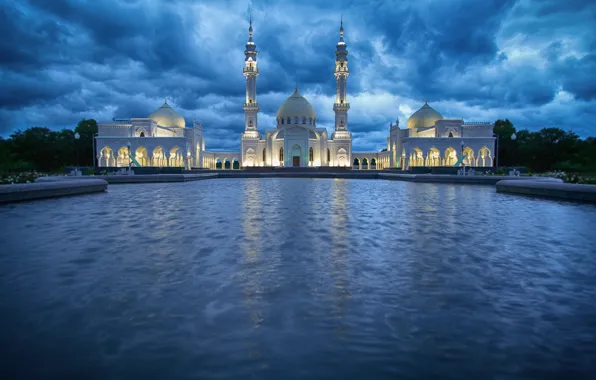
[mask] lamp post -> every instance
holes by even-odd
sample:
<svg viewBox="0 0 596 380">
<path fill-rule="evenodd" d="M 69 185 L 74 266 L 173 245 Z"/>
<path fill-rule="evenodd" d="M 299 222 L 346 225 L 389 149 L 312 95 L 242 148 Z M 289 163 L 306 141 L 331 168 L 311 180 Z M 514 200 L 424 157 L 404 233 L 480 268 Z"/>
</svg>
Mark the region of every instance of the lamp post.
<svg viewBox="0 0 596 380">
<path fill-rule="evenodd" d="M 78 132 L 74 134 L 75 142 L 76 160 L 77 169 L 78 171 L 79 161 L 79 155 L 78 142 L 80 138 L 80 134 Z"/>
<path fill-rule="evenodd" d="M 131 166 L 132 162 L 131 157 L 131 144 L 129 140 L 127 143 L 127 144 L 129 160 L 128 171 L 130 175 L 131 170 Z"/>
<path fill-rule="evenodd" d="M 93 134 L 92 142 L 93 158 L 93 166 L 95 169 L 96 165 L 96 138 L 98 135 L 98 133 L 94 133 L 96 134 Z"/>
<path fill-rule="evenodd" d="M 511 135 L 511 140 L 514 141 L 516 140 L 517 136 L 515 132 Z M 514 176 L 516 172 L 516 170 L 515 165 L 513 168 Z M 514 164 L 513 156 L 512 154 L 512 160 Z M 515 149 L 513 149 L 514 151 L 515 153 Z"/>
<path fill-rule="evenodd" d="M 465 144 L 463 140 L 462 140 L 460 144 L 461 146 L 461 154 L 463 169 L 463 175 L 465 175 L 465 170 L 464 155 L 464 146 Z"/>
</svg>

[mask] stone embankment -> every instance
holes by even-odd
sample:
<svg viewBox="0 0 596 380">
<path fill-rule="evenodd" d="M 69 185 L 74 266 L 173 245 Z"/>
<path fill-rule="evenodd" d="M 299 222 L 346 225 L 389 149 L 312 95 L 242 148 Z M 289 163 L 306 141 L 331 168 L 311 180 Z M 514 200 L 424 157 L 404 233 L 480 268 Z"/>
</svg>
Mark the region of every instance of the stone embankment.
<svg viewBox="0 0 596 380">
<path fill-rule="evenodd" d="M 596 203 L 596 185 L 573 184 L 551 181 L 545 181 L 523 180 L 516 181 L 508 180 L 503 180 L 496 183 L 496 192 L 503 193 L 562 199 L 576 201 L 591 202 Z"/>
<path fill-rule="evenodd" d="M 108 182 L 102 179 L 98 179 L 94 178 L 82 180 L 77 177 L 70 177 L 71 179 L 67 181 L 53 180 L 55 181 L 47 180 L 31 183 L 4 185 L 0 185 L 0 203 L 6 203 L 48 198 L 104 192 L 107 190 Z M 59 178 L 57 177 L 47 177 L 50 178 Z"/>
</svg>

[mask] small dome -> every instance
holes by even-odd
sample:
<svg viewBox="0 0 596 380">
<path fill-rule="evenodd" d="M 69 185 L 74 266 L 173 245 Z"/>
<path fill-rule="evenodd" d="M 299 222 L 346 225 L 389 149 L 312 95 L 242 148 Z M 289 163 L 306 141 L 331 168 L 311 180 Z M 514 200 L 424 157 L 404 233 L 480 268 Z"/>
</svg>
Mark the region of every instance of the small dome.
<svg viewBox="0 0 596 380">
<path fill-rule="evenodd" d="M 308 120 L 312 117 L 313 123 L 316 118 L 316 114 L 312 106 L 307 99 L 302 96 L 296 88 L 294 93 L 285 101 L 279 109 L 276 115 L 277 119 L 284 118 L 291 118 L 293 124 L 296 117 L 300 120 L 303 116 Z"/>
<path fill-rule="evenodd" d="M 149 115 L 149 118 L 156 122 L 159 126 L 166 127 L 174 127 L 185 128 L 185 121 L 183 117 L 178 113 L 168 104 L 166 100 L 162 106 L 154 112 Z"/>
<path fill-rule="evenodd" d="M 408 129 L 412 129 L 428 127 L 434 126 L 436 121 L 443 119 L 442 115 L 431 107 L 430 107 L 426 101 L 425 104 L 411 116 L 408 120 L 407 125 Z"/>
</svg>

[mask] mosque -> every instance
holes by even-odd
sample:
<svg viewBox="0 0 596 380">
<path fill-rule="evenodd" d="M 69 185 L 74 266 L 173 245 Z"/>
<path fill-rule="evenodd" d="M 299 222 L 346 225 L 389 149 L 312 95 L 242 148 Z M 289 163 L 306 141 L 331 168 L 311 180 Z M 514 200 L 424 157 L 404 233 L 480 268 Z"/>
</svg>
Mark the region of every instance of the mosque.
<svg viewBox="0 0 596 380">
<path fill-rule="evenodd" d="M 193 121 L 192 126 L 166 102 L 146 118 L 115 119 L 110 123 L 99 123 L 96 141 L 98 165 L 102 167 L 118 167 L 139 166 L 223 169 L 236 169 L 248 167 L 352 167 L 356 169 L 374 169 L 397 168 L 404 170 L 414 167 L 457 166 L 461 164 L 477 167 L 492 167 L 495 142 L 491 122 L 465 122 L 461 119 L 444 119 L 441 114 L 426 103 L 408 119 L 406 128 L 399 128 L 399 121 L 390 124 L 386 148 L 379 152 L 353 152 L 348 120 L 347 79 L 349 75 L 347 46 L 344 40 L 343 22 L 340 27 L 335 56 L 336 99 L 333 107 L 335 119 L 333 132 L 329 135 L 327 129 L 317 127 L 317 114 L 308 100 L 301 95 L 297 88 L 277 110 L 275 128 L 259 131 L 256 83 L 259 74 L 256 44 L 253 40 L 252 19 L 248 31 L 243 72 L 246 80 L 244 131 L 241 135 L 241 152 L 222 152 L 206 151 L 202 124 Z"/>
</svg>

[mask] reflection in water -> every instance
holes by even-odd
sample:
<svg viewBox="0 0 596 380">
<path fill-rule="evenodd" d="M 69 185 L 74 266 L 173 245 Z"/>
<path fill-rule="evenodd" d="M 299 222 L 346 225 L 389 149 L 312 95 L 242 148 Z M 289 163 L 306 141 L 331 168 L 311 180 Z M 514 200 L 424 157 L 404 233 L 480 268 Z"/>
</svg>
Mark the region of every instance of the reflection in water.
<svg viewBox="0 0 596 380">
<path fill-rule="evenodd" d="M 336 331 L 341 336 L 345 336 L 347 326 L 344 320 L 346 308 L 351 297 L 345 277 L 346 275 L 346 258 L 349 254 L 349 237 L 347 232 L 349 223 L 346 204 L 346 199 L 350 196 L 348 187 L 346 185 L 348 180 L 342 179 L 335 179 L 332 184 L 331 203 L 331 225 L 332 229 L 331 238 L 331 260 L 330 265 L 332 269 L 330 274 L 334 284 L 332 293 L 333 315 L 336 321 Z"/>
<path fill-rule="evenodd" d="M 243 209 L 241 213 L 243 234 L 242 247 L 244 253 L 243 258 L 243 269 L 240 273 L 243 290 L 243 299 L 249 315 L 251 323 L 254 329 L 258 329 L 264 321 L 263 308 L 264 301 L 263 297 L 262 280 L 261 282 L 263 268 L 259 264 L 260 260 L 261 238 L 261 226 L 264 222 L 262 208 L 262 200 L 261 181 L 253 179 L 249 179 L 243 182 Z M 263 351 L 258 339 L 249 339 L 245 344 L 245 348 L 249 357 L 256 358 L 262 358 Z"/>
<path fill-rule="evenodd" d="M 596 296 L 595 206 L 495 194 L 494 188 L 370 180 L 284 179 L 221 179 L 188 183 L 114 186 L 105 194 L 0 206 L 0 314 L 5 378 L 165 379 L 414 378 L 510 379 L 587 378 L 594 373 Z M 143 190 L 143 207 L 139 207 L 139 188 Z"/>
</svg>

